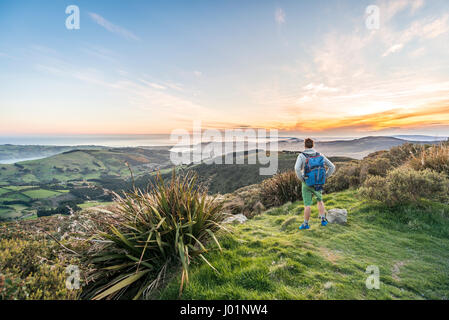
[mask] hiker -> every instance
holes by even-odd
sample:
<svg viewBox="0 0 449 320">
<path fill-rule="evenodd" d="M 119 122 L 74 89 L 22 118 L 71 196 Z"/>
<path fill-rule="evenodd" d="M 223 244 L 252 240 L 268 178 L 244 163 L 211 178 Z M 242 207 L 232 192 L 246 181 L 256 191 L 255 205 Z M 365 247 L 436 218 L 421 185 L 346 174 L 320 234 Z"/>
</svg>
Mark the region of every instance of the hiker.
<svg viewBox="0 0 449 320">
<path fill-rule="evenodd" d="M 295 171 L 298 177 L 302 182 L 302 195 L 304 203 L 304 223 L 298 228 L 301 230 L 310 229 L 309 223 L 312 201 L 312 196 L 315 195 L 316 199 L 322 226 L 326 226 L 328 222 L 326 218 L 326 213 L 324 203 L 322 199 L 322 190 L 327 177 L 328 178 L 335 172 L 335 165 L 324 156 L 314 150 L 314 141 L 308 137 L 304 142 L 305 144 L 305 150 L 298 155 L 295 166 Z"/>
</svg>

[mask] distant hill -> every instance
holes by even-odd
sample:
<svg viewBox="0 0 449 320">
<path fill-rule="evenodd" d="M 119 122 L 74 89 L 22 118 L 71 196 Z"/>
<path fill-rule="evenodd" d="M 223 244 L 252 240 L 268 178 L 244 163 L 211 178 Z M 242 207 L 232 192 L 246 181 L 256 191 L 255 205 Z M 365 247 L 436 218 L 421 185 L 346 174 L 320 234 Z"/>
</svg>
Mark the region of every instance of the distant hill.
<svg viewBox="0 0 449 320">
<path fill-rule="evenodd" d="M 3 145 L 0 145 L 0 163 L 12 163 L 22 161 L 49 157 L 58 154 L 68 151 L 73 150 L 95 150 L 106 149 L 106 147 L 96 146 L 56 146 L 34 145 L 16 145 L 7 144 Z"/>
<path fill-rule="evenodd" d="M 110 149 L 90 150 L 81 150 L 77 149 L 68 151 L 42 159 L 22 162 L 13 164 L 4 164 L 0 165 L 0 181 L 4 184 L 36 184 L 54 182 L 65 182 L 81 180 L 97 179 L 103 176 L 110 176 L 124 178 L 128 178 L 130 174 L 126 162 L 130 165 L 136 175 L 143 172 L 150 172 L 171 165 L 170 160 L 170 153 L 167 149 L 157 150 L 153 150 L 141 148 L 114 148 Z"/>
<path fill-rule="evenodd" d="M 12 184 L 35 184 L 95 180 L 101 184 L 107 180 L 110 187 L 115 190 L 117 184 L 121 185 L 120 181 L 129 178 L 129 172 L 126 162 L 131 166 L 136 177 L 147 174 L 151 174 L 156 170 L 172 167 L 169 147 L 110 148 L 89 146 L 71 147 L 1 145 L 0 154 L 3 158 L 22 158 L 40 156 L 47 154 L 57 153 L 46 158 L 20 162 L 13 164 L 0 164 L 0 182 L 5 185 Z M 254 165 L 244 164 L 231 166 L 227 165 L 212 165 L 203 164 L 189 166 L 207 180 L 216 179 L 217 184 L 211 184 L 211 192 L 229 192 L 236 188 L 259 182 L 263 179 L 258 173 L 260 165 Z M 371 153 L 384 150 L 410 142 L 399 138 L 384 136 L 372 136 L 357 139 L 316 142 L 315 149 L 329 157 L 347 157 L 355 159 L 361 159 Z M 281 137 L 278 143 L 278 149 L 293 152 L 303 151 L 304 147 L 302 139 L 291 137 Z M 281 153 L 279 159 L 279 169 L 290 168 L 294 163 L 296 157 Z M 410 141 L 419 144 L 431 144 L 438 143 L 437 141 Z"/>
<path fill-rule="evenodd" d="M 200 180 L 208 187 L 210 194 L 219 193 L 223 194 L 232 192 L 239 188 L 259 183 L 270 177 L 268 176 L 261 176 L 258 170 L 262 167 L 267 167 L 267 165 L 261 165 L 260 163 L 252 164 L 248 164 L 248 157 L 255 157 L 255 153 L 248 153 L 250 154 L 241 155 L 239 156 L 244 158 L 245 164 L 230 164 L 226 165 L 220 164 L 204 164 L 206 163 L 190 166 L 187 168 L 194 171 L 198 174 Z M 282 172 L 293 169 L 297 158 L 298 153 L 290 152 L 278 152 L 278 172 Z M 354 160 L 346 157 L 330 157 L 330 160 L 335 163 L 339 163 Z"/>
<path fill-rule="evenodd" d="M 445 136 L 437 136 L 417 135 L 394 135 L 393 137 L 409 141 L 447 141 L 449 137 Z"/>
<path fill-rule="evenodd" d="M 357 159 L 361 159 L 371 153 L 383 150 L 387 150 L 393 147 L 405 144 L 405 143 L 432 144 L 438 143 L 438 141 L 408 141 L 394 137 L 384 136 L 369 136 L 361 138 L 349 140 L 343 140 L 316 142 L 315 147 L 316 150 L 328 156 L 340 156 L 349 157 Z M 304 149 L 303 143 L 279 143 L 279 149 L 283 150 L 299 151 Z"/>
</svg>

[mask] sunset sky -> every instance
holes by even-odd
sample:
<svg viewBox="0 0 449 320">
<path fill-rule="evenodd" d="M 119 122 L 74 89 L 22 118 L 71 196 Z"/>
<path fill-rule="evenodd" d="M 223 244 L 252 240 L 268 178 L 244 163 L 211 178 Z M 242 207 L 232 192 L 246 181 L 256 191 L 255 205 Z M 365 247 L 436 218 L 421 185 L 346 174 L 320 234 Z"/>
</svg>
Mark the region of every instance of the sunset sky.
<svg viewBox="0 0 449 320">
<path fill-rule="evenodd" d="M 35 1 L 1 0 L 0 5 L 0 135 L 43 134 L 119 134 L 168 133 L 178 128 L 190 129 L 194 120 L 201 120 L 204 128 L 262 127 L 300 134 L 347 136 L 402 134 L 449 135 L 449 0 L 348 1 L 260 1 L 212 1 L 208 0 L 182 1 Z M 376 4 L 380 9 L 380 26 L 378 30 L 369 30 L 365 24 L 365 8 Z M 80 10 L 80 30 L 68 30 L 65 25 L 67 5 L 77 5 Z"/>
</svg>

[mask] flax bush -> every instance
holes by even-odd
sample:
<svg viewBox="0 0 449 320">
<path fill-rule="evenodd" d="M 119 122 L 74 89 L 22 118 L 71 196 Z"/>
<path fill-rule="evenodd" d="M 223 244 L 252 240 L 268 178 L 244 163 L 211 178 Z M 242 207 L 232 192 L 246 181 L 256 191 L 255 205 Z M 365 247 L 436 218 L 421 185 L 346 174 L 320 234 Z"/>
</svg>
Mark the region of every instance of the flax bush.
<svg viewBox="0 0 449 320">
<path fill-rule="evenodd" d="M 93 271 L 89 277 L 90 283 L 84 288 L 82 297 L 92 299 L 149 298 L 154 290 L 160 286 L 168 274 L 175 275 L 174 271 L 179 270 L 181 277 L 180 295 L 184 286 L 188 281 L 190 264 L 200 259 L 212 267 L 204 255 L 208 251 L 207 246 L 214 243 L 216 248 L 221 249 L 215 234 L 222 228 L 221 223 L 225 217 L 222 212 L 222 204 L 196 184 L 196 176 L 189 173 L 183 176 L 177 176 L 173 173 L 172 179 L 166 183 L 159 174 L 155 183 L 146 193 L 136 189 L 122 197 L 117 195 L 115 213 L 122 217 L 114 223 L 110 223 L 106 232 L 99 232 L 96 239 L 108 242 L 103 248 L 91 254 L 89 263 L 93 266 Z"/>
</svg>

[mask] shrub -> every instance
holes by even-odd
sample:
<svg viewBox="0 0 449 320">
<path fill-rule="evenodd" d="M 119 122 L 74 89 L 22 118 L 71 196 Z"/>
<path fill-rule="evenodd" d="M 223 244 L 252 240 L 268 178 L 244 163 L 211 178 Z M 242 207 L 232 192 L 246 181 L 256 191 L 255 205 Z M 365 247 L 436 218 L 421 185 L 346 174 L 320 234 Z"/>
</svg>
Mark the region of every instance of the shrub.
<svg viewBox="0 0 449 320">
<path fill-rule="evenodd" d="M 402 165 L 408 161 L 412 157 L 416 155 L 420 154 L 431 145 L 423 145 L 407 143 L 399 146 L 393 147 L 388 151 L 384 155 L 384 157 L 388 158 L 393 167 L 398 167 Z"/>
<path fill-rule="evenodd" d="M 21 239 L 14 238 L 0 240 L 0 300 L 33 299 L 31 300 L 56 299 L 76 299 L 78 292 L 75 290 L 68 290 L 65 283 L 67 277 L 66 270 L 66 266 L 70 264 L 77 264 L 77 262 L 59 256 L 58 251 L 54 244 L 42 239 Z"/>
<path fill-rule="evenodd" d="M 440 145 L 438 146 L 433 146 L 422 152 L 418 155 L 414 155 L 408 162 L 411 167 L 416 170 L 430 169 L 435 171 L 444 173 L 449 177 L 449 145 Z"/>
<path fill-rule="evenodd" d="M 359 195 L 363 198 L 368 199 L 382 201 L 386 200 L 385 197 L 388 188 L 387 184 L 387 180 L 385 177 L 375 176 L 368 176 L 363 185 L 360 189 Z"/>
<path fill-rule="evenodd" d="M 301 183 L 296 174 L 295 171 L 291 170 L 283 173 L 277 174 L 271 178 L 266 180 L 262 183 L 261 190 L 261 199 L 263 204 L 268 207 L 277 206 L 281 205 L 290 201 L 293 202 L 302 199 L 301 188 Z"/>
<path fill-rule="evenodd" d="M 387 151 L 379 151 L 372 153 L 360 161 L 354 161 L 343 164 L 337 168 L 337 170 L 333 176 L 329 179 L 324 188 L 325 192 L 336 192 L 345 190 L 349 188 L 357 187 L 357 188 L 364 184 L 365 180 L 370 176 L 376 176 L 385 177 L 389 171 L 406 163 L 410 158 L 420 154 L 431 146 L 429 145 L 422 145 L 407 143 L 402 145 L 394 147 Z"/>
<path fill-rule="evenodd" d="M 388 158 L 381 156 L 371 159 L 366 159 L 362 162 L 360 170 L 360 179 L 359 183 L 363 183 L 368 176 L 372 175 L 384 177 L 387 175 L 388 171 L 392 169 L 391 160 Z"/>
<path fill-rule="evenodd" d="M 389 205 L 393 205 L 409 203 L 415 203 L 422 198 L 437 200 L 441 200 L 447 197 L 447 187 L 449 182 L 445 176 L 432 170 L 426 169 L 421 171 L 417 171 L 407 166 L 403 166 L 389 172 L 386 177 L 374 176 L 368 177 L 360 190 L 360 194 L 363 198 L 367 198 L 381 201 Z"/>
<path fill-rule="evenodd" d="M 148 297 L 163 281 L 167 270 L 180 267 L 181 277 L 180 294 L 184 284 L 188 283 L 188 275 L 189 265 L 196 259 L 200 258 L 213 268 L 203 255 L 207 250 L 205 246 L 209 240 L 214 240 L 220 249 L 215 233 L 221 228 L 221 223 L 225 217 L 222 213 L 222 204 L 215 199 L 207 195 L 207 191 L 200 188 L 196 185 L 196 175 L 189 174 L 179 177 L 173 172 L 172 179 L 166 182 L 158 175 L 154 186 L 147 192 L 143 192 L 137 189 L 121 197 L 117 195 L 116 208 L 121 218 L 110 223 L 108 232 L 102 232 L 97 235 L 102 240 L 110 240 L 107 245 L 91 255 L 90 260 L 94 267 L 94 272 L 90 275 L 94 282 L 83 290 L 83 297 L 95 299 L 117 299 L 121 297 L 133 298 Z"/>
<path fill-rule="evenodd" d="M 336 172 L 328 179 L 324 187 L 324 190 L 329 193 L 342 191 L 352 187 L 358 187 L 360 184 L 360 163 L 356 162 L 349 162 L 351 163 L 344 164 L 337 168 Z"/>
</svg>

